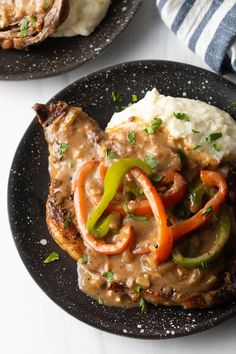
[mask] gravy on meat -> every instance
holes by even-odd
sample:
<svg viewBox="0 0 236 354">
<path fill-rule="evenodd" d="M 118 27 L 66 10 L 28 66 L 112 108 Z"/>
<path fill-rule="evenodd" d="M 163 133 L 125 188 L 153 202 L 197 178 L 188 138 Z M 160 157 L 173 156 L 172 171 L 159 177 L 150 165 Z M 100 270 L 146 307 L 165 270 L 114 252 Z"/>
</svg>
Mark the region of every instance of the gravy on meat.
<svg viewBox="0 0 236 354">
<path fill-rule="evenodd" d="M 146 222 L 139 222 L 126 217 L 123 220 L 123 225 L 131 225 L 134 231 L 135 237 L 134 243 L 121 254 L 109 256 L 97 253 L 91 249 L 86 249 L 86 253 L 89 261 L 85 264 L 78 263 L 79 281 L 79 286 L 81 290 L 90 296 L 101 301 L 110 306 L 130 307 L 137 306 L 141 295 L 135 291 L 135 283 L 141 286 L 144 297 L 146 291 L 156 293 L 161 293 L 166 300 L 162 302 L 167 305 L 174 305 L 196 296 L 202 292 L 214 289 L 218 282 L 218 277 L 224 268 L 224 255 L 208 269 L 197 268 L 189 269 L 177 265 L 171 260 L 159 266 L 155 266 L 150 263 L 149 256 L 144 254 L 139 255 L 132 252 L 135 249 L 146 249 L 147 245 L 155 242 L 157 230 L 153 216 Z M 136 132 L 136 145 L 129 144 L 127 140 L 127 130 L 122 129 L 114 132 L 115 140 L 112 134 L 104 145 L 122 157 L 134 156 L 144 160 L 148 153 L 159 162 L 156 172 L 163 171 L 171 169 L 176 170 L 181 170 L 181 163 L 179 154 L 172 148 L 168 144 L 164 133 L 160 131 L 154 135 L 144 135 L 143 132 Z M 102 195 L 103 191 L 102 187 L 98 180 L 96 173 L 89 176 L 85 188 L 87 194 L 88 206 L 88 214 L 92 211 Z M 200 253 L 206 252 L 210 247 L 214 240 L 214 233 L 209 226 L 203 229 L 198 235 L 192 236 L 193 241 L 200 238 Z M 112 272 L 115 279 L 108 283 L 103 275 L 106 272 Z M 193 177 L 196 173 L 197 165 L 191 167 Z M 94 200 L 94 193 L 96 197 Z"/>
</svg>

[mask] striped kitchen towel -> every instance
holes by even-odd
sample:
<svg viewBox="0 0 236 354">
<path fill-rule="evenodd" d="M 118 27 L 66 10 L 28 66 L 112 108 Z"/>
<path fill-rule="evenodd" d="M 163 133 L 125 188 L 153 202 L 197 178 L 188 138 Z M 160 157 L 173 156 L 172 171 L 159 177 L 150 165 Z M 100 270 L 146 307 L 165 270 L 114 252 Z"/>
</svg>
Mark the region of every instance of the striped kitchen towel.
<svg viewBox="0 0 236 354">
<path fill-rule="evenodd" d="M 160 12 L 162 18 L 168 27 L 175 33 L 177 37 L 193 51 L 197 54 L 215 71 L 222 74 L 232 72 L 236 72 L 236 0 L 157 0 L 157 6 Z"/>
</svg>

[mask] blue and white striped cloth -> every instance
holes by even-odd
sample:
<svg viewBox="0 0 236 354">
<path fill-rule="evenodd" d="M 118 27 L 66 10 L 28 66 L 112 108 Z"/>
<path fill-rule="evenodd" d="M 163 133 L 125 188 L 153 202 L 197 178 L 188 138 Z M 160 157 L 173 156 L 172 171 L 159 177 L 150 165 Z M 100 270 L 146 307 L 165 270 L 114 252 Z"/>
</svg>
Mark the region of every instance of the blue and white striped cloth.
<svg viewBox="0 0 236 354">
<path fill-rule="evenodd" d="M 236 0 L 157 0 L 157 6 L 163 20 L 170 29 L 175 33 L 177 37 L 193 51 L 197 54 L 215 71 L 222 74 L 229 72 L 236 72 Z"/>
</svg>

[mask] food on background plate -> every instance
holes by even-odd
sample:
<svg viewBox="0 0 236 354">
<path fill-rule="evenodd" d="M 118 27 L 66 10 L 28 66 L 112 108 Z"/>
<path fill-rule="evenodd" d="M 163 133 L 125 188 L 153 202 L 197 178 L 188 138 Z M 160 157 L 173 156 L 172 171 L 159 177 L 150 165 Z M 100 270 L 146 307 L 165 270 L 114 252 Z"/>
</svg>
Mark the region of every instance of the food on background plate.
<svg viewBox="0 0 236 354">
<path fill-rule="evenodd" d="M 114 114 L 104 131 L 79 107 L 72 107 L 63 101 L 49 105 L 36 104 L 34 108 L 43 127 L 49 147 L 49 167 L 51 182 L 47 205 L 47 223 L 53 239 L 78 262 L 79 286 L 81 290 L 101 303 L 110 306 L 131 307 L 140 306 L 142 311 L 146 311 L 146 302 L 171 306 L 179 305 L 185 308 L 200 308 L 213 306 L 233 298 L 236 292 L 235 191 L 236 174 L 235 163 L 235 144 L 236 124 L 226 112 L 200 101 L 161 95 L 154 88 L 139 102 L 136 93 L 132 97 L 133 103 L 122 111 Z M 120 102 L 121 96 L 113 91 L 112 96 L 114 101 Z"/>
<path fill-rule="evenodd" d="M 11 48 L 22 49 L 29 47 L 30 45 L 37 44 L 43 41 L 48 37 L 53 34 L 68 15 L 69 9 L 69 4 L 67 0 L 46 0 L 48 1 L 40 0 L 28 1 L 22 0 L 17 2 L 13 1 L 2 1 L 0 4 L 0 44 L 2 48 L 7 49 Z"/>
<path fill-rule="evenodd" d="M 55 35 L 62 37 L 67 36 L 84 35 L 88 35 L 93 32 L 105 16 L 110 5 L 111 0 L 37 0 L 28 1 L 22 0 L 16 2 L 11 0 L 9 1 L 5 0 L 0 2 L 0 46 L 5 49 L 13 48 L 18 49 L 24 49 L 32 45 L 40 43 L 50 36 Z"/>
<path fill-rule="evenodd" d="M 91 34 L 100 23 L 106 15 L 109 7 L 111 3 L 111 0 L 70 0 L 70 11 L 68 17 L 62 25 L 60 26 L 54 36 L 67 37 L 74 36 L 78 35 L 87 36 Z"/>
</svg>

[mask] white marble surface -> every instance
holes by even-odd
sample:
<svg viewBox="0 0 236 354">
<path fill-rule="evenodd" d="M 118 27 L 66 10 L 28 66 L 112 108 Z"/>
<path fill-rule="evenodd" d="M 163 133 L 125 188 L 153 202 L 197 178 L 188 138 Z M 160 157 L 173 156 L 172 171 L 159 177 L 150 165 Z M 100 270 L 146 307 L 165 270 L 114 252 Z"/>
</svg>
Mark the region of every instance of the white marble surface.
<svg viewBox="0 0 236 354">
<path fill-rule="evenodd" d="M 10 166 L 13 156 L 22 135 L 33 118 L 32 105 L 36 102 L 46 102 L 50 97 L 70 83 L 86 74 L 106 66 L 125 61 L 137 59 L 164 59 L 184 62 L 207 68 L 205 64 L 177 41 L 174 36 L 165 28 L 156 11 L 154 0 L 145 0 L 142 8 L 130 26 L 114 44 L 100 57 L 84 66 L 65 75 L 36 81 L 24 82 L 0 82 L 0 113 L 1 127 L 0 136 L 1 162 L 0 185 L 1 237 L 0 279 L 0 354 L 7 354 L 55 354 L 73 353 L 94 354 L 118 354 L 122 353 L 137 354 L 172 354 L 176 353 L 187 354 L 203 353 L 216 354 L 224 352 L 230 353 L 236 353 L 236 338 L 235 333 L 236 317 L 215 328 L 203 333 L 184 338 L 161 341 L 150 341 L 138 340 L 120 337 L 105 333 L 83 324 L 60 309 L 41 291 L 31 278 L 20 259 L 13 242 L 8 222 L 7 209 L 7 183 Z M 231 75 L 230 79 L 236 82 L 236 77 Z"/>
</svg>

